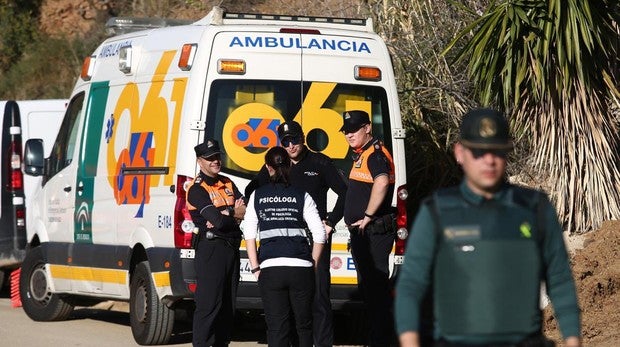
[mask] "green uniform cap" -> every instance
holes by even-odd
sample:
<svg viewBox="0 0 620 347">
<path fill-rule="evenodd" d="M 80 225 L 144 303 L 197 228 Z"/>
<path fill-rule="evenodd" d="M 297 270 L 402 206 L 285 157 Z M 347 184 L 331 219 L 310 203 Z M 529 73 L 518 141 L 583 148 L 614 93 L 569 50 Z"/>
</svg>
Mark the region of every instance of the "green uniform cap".
<svg viewBox="0 0 620 347">
<path fill-rule="evenodd" d="M 513 144 L 509 132 L 509 127 L 507 121 L 500 112 L 490 109 L 482 108 L 484 109 L 474 109 L 470 111 L 463 117 L 460 129 L 460 141 L 465 147 L 476 149 L 509 150 L 513 148 Z"/>
</svg>

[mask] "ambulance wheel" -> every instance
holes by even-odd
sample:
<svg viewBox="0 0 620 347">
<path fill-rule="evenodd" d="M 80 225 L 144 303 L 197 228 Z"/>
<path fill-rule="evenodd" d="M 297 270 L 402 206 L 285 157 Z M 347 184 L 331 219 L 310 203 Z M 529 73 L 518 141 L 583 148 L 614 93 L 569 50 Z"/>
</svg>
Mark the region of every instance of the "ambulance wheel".
<svg viewBox="0 0 620 347">
<path fill-rule="evenodd" d="M 138 263 L 131 278 L 130 291 L 130 320 L 132 333 L 136 342 L 141 345 L 147 345 L 166 344 L 171 337 L 174 323 L 174 310 L 170 309 L 159 300 L 157 293 L 151 274 L 150 267 L 148 261 Z"/>
<path fill-rule="evenodd" d="M 51 292 L 47 276 L 47 266 L 43 259 L 42 252 L 40 247 L 36 247 L 27 251 L 26 256 L 21 267 L 19 282 L 19 289 L 22 306 L 26 314 L 35 321 L 56 321 L 65 320 L 69 317 L 73 310 L 73 306 L 67 302 L 60 296 Z"/>
</svg>

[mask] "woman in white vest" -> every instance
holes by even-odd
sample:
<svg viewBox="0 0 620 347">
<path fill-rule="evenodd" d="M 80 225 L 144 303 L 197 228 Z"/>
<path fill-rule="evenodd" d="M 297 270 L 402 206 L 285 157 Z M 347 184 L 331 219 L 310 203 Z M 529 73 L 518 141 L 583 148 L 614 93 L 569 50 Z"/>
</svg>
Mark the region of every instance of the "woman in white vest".
<svg viewBox="0 0 620 347">
<path fill-rule="evenodd" d="M 267 327 L 267 339 L 269 347 L 290 346 L 289 330 L 290 326 L 289 311 L 293 311 L 300 347 L 309 347 L 313 346 L 312 327 L 312 304 L 314 295 L 315 267 L 318 262 L 325 240 L 325 231 L 315 203 L 308 193 L 297 187 L 289 184 L 290 157 L 283 147 L 273 147 L 266 153 L 265 163 L 270 176 L 270 183 L 259 188 L 249 197 L 244 224 L 244 236 L 252 272 L 257 278 L 261 293 Z M 260 240 L 260 247 L 257 252 L 256 242 L 257 236 Z"/>
</svg>

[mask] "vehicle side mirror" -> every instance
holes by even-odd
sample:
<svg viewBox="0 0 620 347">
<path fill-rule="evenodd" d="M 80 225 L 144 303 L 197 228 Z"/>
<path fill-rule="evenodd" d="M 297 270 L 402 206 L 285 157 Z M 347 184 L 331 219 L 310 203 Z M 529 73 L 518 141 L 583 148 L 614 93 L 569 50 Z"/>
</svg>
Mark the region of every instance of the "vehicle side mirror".
<svg viewBox="0 0 620 347">
<path fill-rule="evenodd" d="M 27 140 L 25 144 L 24 165 L 24 173 L 31 176 L 40 176 L 44 174 L 44 162 L 45 164 L 44 153 L 43 140 L 35 138 Z"/>
</svg>

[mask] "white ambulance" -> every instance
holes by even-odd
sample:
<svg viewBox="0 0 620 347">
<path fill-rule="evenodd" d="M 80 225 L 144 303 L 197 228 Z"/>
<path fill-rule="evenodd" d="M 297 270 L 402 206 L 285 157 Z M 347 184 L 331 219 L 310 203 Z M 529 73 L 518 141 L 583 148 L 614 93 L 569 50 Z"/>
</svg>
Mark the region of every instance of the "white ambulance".
<svg viewBox="0 0 620 347">
<path fill-rule="evenodd" d="M 185 206 L 186 185 L 198 172 L 193 147 L 209 136 L 218 140 L 224 149 L 223 170 L 242 190 L 262 166 L 266 149 L 278 145 L 276 126 L 289 119 L 301 123 L 310 148 L 330 156 L 347 174 L 351 165 L 348 144 L 339 130 L 345 110 L 363 109 L 372 115 L 373 131 L 394 154 L 397 190 L 392 204 L 398 208 L 399 235 L 406 238 L 404 133 L 390 56 L 382 39 L 374 33 L 371 20 L 227 13 L 216 7 L 206 17 L 192 24 L 149 29 L 107 38 L 86 60 L 50 157 L 44 158 L 40 141 L 29 141 L 26 173 L 43 176 L 43 184 L 28 219 L 28 250 L 21 272 L 20 286 L 23 309 L 33 320 L 46 321 L 66 318 L 79 300 L 129 300 L 131 326 L 134 338 L 140 344 L 162 344 L 170 339 L 176 310 L 191 304 L 195 286 L 193 261 L 194 251 L 189 247 L 193 225 Z M 356 302 L 356 273 L 347 245 L 348 233 L 341 221 L 333 241 L 332 264 L 334 308 L 339 309 Z M 242 277 L 237 308 L 261 308 L 259 292 L 245 260 L 242 266 Z M 404 240 L 397 241 L 393 263 L 400 263 Z M 131 20 L 116 19 L 116 26 L 130 32 Z M 148 27 L 146 22 L 133 24 Z"/>
<path fill-rule="evenodd" d="M 25 254 L 27 236 L 26 231 L 26 216 L 28 204 L 41 178 L 29 176 L 24 176 L 22 172 L 22 155 L 25 141 L 30 138 L 42 138 L 51 145 L 60 126 L 68 100 L 56 99 L 43 99 L 39 100 L 6 100 L 0 101 L 0 117 L 2 128 L 0 139 L 2 145 L 0 149 L 1 181 L 2 188 L 0 192 L 0 290 L 7 281 L 11 272 L 20 266 Z M 45 150 L 49 154 L 49 145 Z"/>
</svg>

